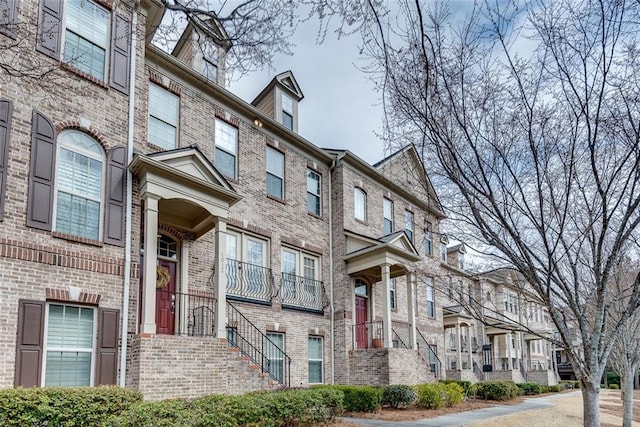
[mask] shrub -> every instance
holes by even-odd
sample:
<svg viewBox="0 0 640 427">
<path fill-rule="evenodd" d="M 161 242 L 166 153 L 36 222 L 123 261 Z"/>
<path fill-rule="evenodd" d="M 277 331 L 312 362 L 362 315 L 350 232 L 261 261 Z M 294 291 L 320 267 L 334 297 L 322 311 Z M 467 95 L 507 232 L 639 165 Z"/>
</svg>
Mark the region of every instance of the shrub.
<svg viewBox="0 0 640 427">
<path fill-rule="evenodd" d="M 5 389 L 0 391 L 0 425 L 5 426 L 43 425 L 71 427 L 102 424 L 104 420 L 129 408 L 142 400 L 142 396 L 138 391 L 111 386 L 109 387 L 88 387 L 66 388 L 57 387 Z"/>
<path fill-rule="evenodd" d="M 541 389 L 540 384 L 536 383 L 526 382 L 524 383 L 518 383 L 517 386 L 521 389 L 523 394 L 528 395 L 536 395 L 541 393 Z"/>
<path fill-rule="evenodd" d="M 424 383 L 415 387 L 417 397 L 416 398 L 416 405 L 423 408 L 430 409 L 439 409 L 444 405 L 445 401 L 447 385 L 440 383 Z"/>
<path fill-rule="evenodd" d="M 540 388 L 540 393 L 546 393 L 550 392 L 549 386 L 545 385 L 541 385 Z"/>
<path fill-rule="evenodd" d="M 606 382 L 609 386 L 614 385 L 614 384 L 619 386 L 620 384 L 620 378 L 619 374 L 613 371 L 607 371 L 605 375 L 606 375 Z"/>
<path fill-rule="evenodd" d="M 580 383 L 579 381 L 569 380 L 560 380 L 559 385 L 564 389 L 579 389 L 580 387 Z"/>
<path fill-rule="evenodd" d="M 370 386 L 330 385 L 332 386 L 318 386 L 313 388 L 326 389 L 334 389 L 343 392 L 344 396 L 344 410 L 348 412 L 374 412 L 380 409 L 382 404 L 382 389 Z"/>
<path fill-rule="evenodd" d="M 441 383 L 448 384 L 453 383 L 457 384 L 462 387 L 465 395 L 468 395 L 469 391 L 470 388 L 472 384 L 470 381 L 462 380 L 444 379 L 446 380 L 440 380 Z"/>
<path fill-rule="evenodd" d="M 452 407 L 460 403 L 465 398 L 465 393 L 463 387 L 457 383 L 453 382 L 445 385 L 445 405 L 448 407 Z"/>
<path fill-rule="evenodd" d="M 617 390 L 621 387 L 617 384 L 610 384 L 609 387 L 609 389 L 613 389 Z"/>
<path fill-rule="evenodd" d="M 140 427 L 169 427 L 178 425 L 187 426 L 194 426 L 200 416 L 193 411 L 191 402 L 181 399 L 176 399 L 157 402 L 146 402 L 133 406 L 120 414 L 112 418 L 107 425 L 115 427 L 135 426 Z M 225 423 L 219 423 L 220 427 L 235 427 L 235 424 Z"/>
<path fill-rule="evenodd" d="M 496 381 L 482 381 L 475 384 L 470 388 L 470 393 L 477 397 L 486 399 L 487 400 L 510 400 L 520 395 L 520 389 L 513 381 L 506 381 L 498 380 Z"/>
<path fill-rule="evenodd" d="M 406 385 L 390 385 L 383 388 L 382 398 L 381 402 L 383 406 L 390 406 L 393 408 L 399 408 L 412 404 L 416 397 L 416 394 L 410 386 Z"/>
<path fill-rule="evenodd" d="M 556 393 L 561 391 L 561 389 L 560 385 L 551 385 L 546 387 L 548 391 L 548 392 L 552 392 Z"/>
</svg>

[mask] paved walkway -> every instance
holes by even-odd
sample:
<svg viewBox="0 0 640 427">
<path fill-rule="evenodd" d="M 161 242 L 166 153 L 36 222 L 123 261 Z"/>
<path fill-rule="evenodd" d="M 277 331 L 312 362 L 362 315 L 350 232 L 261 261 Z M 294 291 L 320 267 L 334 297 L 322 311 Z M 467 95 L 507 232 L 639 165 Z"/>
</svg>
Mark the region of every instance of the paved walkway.
<svg viewBox="0 0 640 427">
<path fill-rule="evenodd" d="M 344 421 L 356 424 L 375 426 L 387 426 L 412 425 L 438 427 L 452 427 L 463 426 L 478 422 L 485 421 L 489 419 L 526 411 L 548 408 L 554 406 L 553 400 L 561 398 L 579 395 L 580 390 L 568 393 L 556 394 L 534 398 L 527 398 L 521 403 L 513 405 L 499 405 L 492 407 L 457 413 L 431 418 L 413 421 L 403 421 L 399 422 L 356 418 L 344 418 Z"/>
</svg>

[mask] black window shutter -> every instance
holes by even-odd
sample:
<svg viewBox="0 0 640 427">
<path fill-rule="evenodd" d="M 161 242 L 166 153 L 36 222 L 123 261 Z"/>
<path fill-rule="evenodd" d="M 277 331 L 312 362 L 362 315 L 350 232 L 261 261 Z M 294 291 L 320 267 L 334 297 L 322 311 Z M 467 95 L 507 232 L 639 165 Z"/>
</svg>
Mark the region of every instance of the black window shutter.
<svg viewBox="0 0 640 427">
<path fill-rule="evenodd" d="M 52 217 L 54 190 L 54 183 L 56 148 L 56 129 L 47 117 L 34 109 L 32 119 L 32 135 L 29 180 L 29 190 L 27 206 L 27 226 L 48 231 L 52 231 Z"/>
<path fill-rule="evenodd" d="M 41 371 L 43 352 L 44 316 L 44 311 L 45 303 L 42 301 L 19 300 L 19 303 L 16 359 L 14 385 L 27 387 L 34 386 L 40 386 L 41 380 Z"/>
<path fill-rule="evenodd" d="M 40 52 L 55 59 L 60 59 L 62 23 L 62 13 L 64 1 L 59 0 L 40 0 L 38 18 L 38 25 L 36 47 L 36 51 Z"/>
<path fill-rule="evenodd" d="M 13 39 L 16 39 L 17 10 L 17 0 L 0 0 L 0 33 L 1 33 Z"/>
<path fill-rule="evenodd" d="M 107 175 L 105 205 L 104 232 L 104 242 L 115 245 L 124 246 L 125 212 L 126 180 L 127 176 L 126 165 L 126 146 L 116 146 L 109 151 L 107 161 Z"/>
<path fill-rule="evenodd" d="M 100 308 L 98 315 L 99 322 L 98 327 L 98 341 L 95 386 L 116 384 L 118 363 L 117 358 L 119 326 L 119 310 L 115 309 Z"/>
<path fill-rule="evenodd" d="M 130 40 L 131 29 L 130 20 L 119 14 L 114 14 L 112 24 L 112 31 L 110 67 L 110 85 L 115 89 L 127 95 L 129 92 Z"/>
<path fill-rule="evenodd" d="M 5 197 L 6 199 L 6 185 L 8 164 L 9 144 L 12 110 L 12 102 L 7 100 L 0 99 L 0 221 L 3 220 Z"/>
</svg>

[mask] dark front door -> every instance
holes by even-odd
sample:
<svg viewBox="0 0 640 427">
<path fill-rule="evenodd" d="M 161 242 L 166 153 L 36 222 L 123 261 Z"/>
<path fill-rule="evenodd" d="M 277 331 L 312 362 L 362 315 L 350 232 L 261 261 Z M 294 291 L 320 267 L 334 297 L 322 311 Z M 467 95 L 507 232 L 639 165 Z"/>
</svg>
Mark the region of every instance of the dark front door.
<svg viewBox="0 0 640 427">
<path fill-rule="evenodd" d="M 156 310 L 156 333 L 173 335 L 175 326 L 176 280 L 176 263 L 174 262 L 159 259 L 157 263 Z"/>
<path fill-rule="evenodd" d="M 356 317 L 356 345 L 358 349 L 363 349 L 368 348 L 367 329 L 367 322 L 368 318 L 367 309 L 367 298 L 360 296 L 356 296 L 355 299 L 356 311 L 355 309 Z"/>
</svg>

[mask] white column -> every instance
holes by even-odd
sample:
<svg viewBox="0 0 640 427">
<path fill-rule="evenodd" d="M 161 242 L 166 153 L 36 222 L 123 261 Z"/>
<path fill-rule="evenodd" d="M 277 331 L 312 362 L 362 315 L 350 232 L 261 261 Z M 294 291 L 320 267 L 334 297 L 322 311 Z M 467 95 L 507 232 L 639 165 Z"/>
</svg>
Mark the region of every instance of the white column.
<svg viewBox="0 0 640 427">
<path fill-rule="evenodd" d="M 177 308 L 179 309 L 178 314 L 180 318 L 181 334 L 187 334 L 189 322 L 188 319 L 189 316 L 188 309 L 189 298 L 187 294 L 189 293 L 189 246 L 187 240 L 182 240 L 179 261 L 180 281 L 178 291 L 180 293 L 178 301 L 179 303 Z"/>
<path fill-rule="evenodd" d="M 391 316 L 390 293 L 390 264 L 385 263 L 381 265 L 382 277 L 382 288 L 383 324 L 384 346 L 386 348 L 392 347 L 392 333 Z"/>
<path fill-rule="evenodd" d="M 414 289 L 415 291 L 414 274 L 410 272 L 406 274 L 407 286 L 407 296 L 408 312 L 409 334 L 409 342 L 407 343 L 411 349 L 417 349 L 417 341 L 415 315 L 415 310 Z"/>
<path fill-rule="evenodd" d="M 160 197 L 146 192 L 143 198 L 145 204 L 144 219 L 144 242 L 143 275 L 144 279 L 142 297 L 142 319 L 141 334 L 156 334 L 156 324 L 155 320 L 156 310 L 156 282 L 157 248 L 158 218 L 158 204 Z"/>
<path fill-rule="evenodd" d="M 225 269 L 226 235 L 226 219 L 217 217 L 215 225 L 215 246 L 214 269 L 215 269 L 214 284 L 215 295 L 217 299 L 216 303 L 215 322 L 216 338 L 227 338 L 226 327 L 227 316 L 226 313 L 226 293 L 227 281 Z"/>
<path fill-rule="evenodd" d="M 461 332 L 461 327 L 459 321 L 456 325 L 456 336 L 457 342 L 456 340 L 457 350 L 457 370 L 462 370 L 462 359 Z"/>
<path fill-rule="evenodd" d="M 508 360 L 508 370 L 513 370 L 512 355 L 512 333 L 508 332 L 506 335 L 507 352 Z"/>
<path fill-rule="evenodd" d="M 467 332 L 467 351 L 468 365 L 468 369 L 473 369 L 471 351 L 471 332 L 470 334 L 471 326 L 469 325 L 468 324 L 466 328 Z"/>
</svg>

